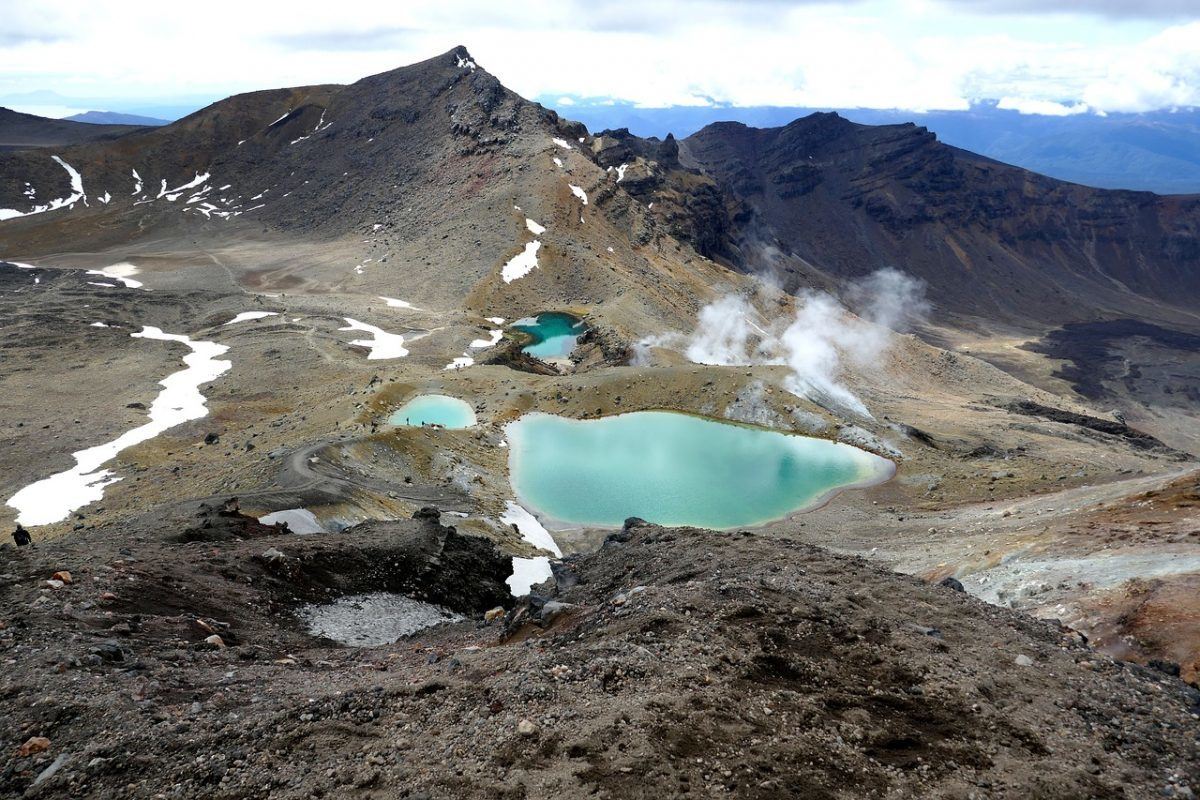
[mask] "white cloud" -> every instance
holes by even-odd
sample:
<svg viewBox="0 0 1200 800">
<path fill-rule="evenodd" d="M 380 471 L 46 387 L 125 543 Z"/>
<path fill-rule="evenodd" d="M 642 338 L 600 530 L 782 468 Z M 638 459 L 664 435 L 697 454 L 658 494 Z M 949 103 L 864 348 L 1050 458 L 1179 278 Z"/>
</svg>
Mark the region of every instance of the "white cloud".
<svg viewBox="0 0 1200 800">
<path fill-rule="evenodd" d="M 1121 55 L 1105 64 L 1102 76 L 1089 83 L 1081 93 L 1081 100 L 1106 111 L 1143 111 L 1161 108 L 1200 105 L 1200 21 L 1169 28 L 1144 42 L 1126 49 Z"/>
<path fill-rule="evenodd" d="M 1033 115 L 1058 116 L 1067 116 L 1086 113 L 1090 110 L 1089 106 L 1083 103 L 1077 103 L 1069 105 L 1053 101 L 1023 98 L 1005 97 L 998 100 L 997 107 L 1001 109 L 1014 110 L 1022 114 Z"/>
<path fill-rule="evenodd" d="M 704 104 L 893 107 L 920 110 L 965 108 L 976 99 L 1001 98 L 1018 110 L 1059 113 L 1085 103 L 1094 110 L 1132 110 L 1200 103 L 1200 21 L 1173 24 L 1180 2 L 1161 0 L 1148 18 L 1113 20 L 1109 0 L 1093 0 L 1086 14 L 1071 14 L 1069 2 L 1037 4 L 1023 0 L 861 0 L 854 2 L 691 0 L 534 0 L 512 5 L 486 0 L 383 2 L 379 0 L 346 0 L 330 5 L 209 0 L 201 13 L 185 15 L 156 0 L 6 0 L 4 14 L 11 33 L 0 49 L 0 98 L 46 88 L 77 100 L 124 93 L 128 100 L 226 94 L 263 88 L 350 81 L 466 45 L 481 65 L 526 97 L 617 97 L 643 106 Z"/>
<path fill-rule="evenodd" d="M 1115 18 L 1195 18 L 1200 12 L 1195 0 L 946 0 L 947 4 L 984 13 L 1010 14 L 1015 13 L 1033 13 L 1037 14 L 1086 13 Z"/>
</svg>

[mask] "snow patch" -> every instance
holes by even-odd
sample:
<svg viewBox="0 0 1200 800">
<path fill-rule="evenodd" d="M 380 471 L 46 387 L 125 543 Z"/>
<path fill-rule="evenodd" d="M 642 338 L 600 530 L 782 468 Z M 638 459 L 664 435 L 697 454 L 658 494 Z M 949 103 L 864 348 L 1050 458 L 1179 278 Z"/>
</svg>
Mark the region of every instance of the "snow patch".
<svg viewBox="0 0 1200 800">
<path fill-rule="evenodd" d="M 533 515 L 517 503 L 508 500 L 505 511 L 500 518 L 501 522 L 515 527 L 523 540 L 534 546 L 551 552 L 557 557 L 561 557 L 561 551 L 549 533 Z M 540 556 L 532 558 L 513 557 L 512 562 L 513 573 L 506 581 L 513 595 L 518 597 L 527 594 L 532 586 L 539 584 L 549 578 L 552 574 L 548 557 Z"/>
<path fill-rule="evenodd" d="M 255 320 L 278 315 L 278 312 L 256 311 L 238 313 L 233 319 L 223 324 L 226 326 L 231 325 L 245 321 Z"/>
<path fill-rule="evenodd" d="M 561 551 L 550 534 L 533 514 L 517 503 L 512 501 L 506 501 L 506 511 L 500 517 L 500 521 L 507 525 L 514 526 L 524 541 L 534 546 L 552 552 L 557 558 L 562 556 Z"/>
<path fill-rule="evenodd" d="M 579 186 L 572 184 L 568 184 L 571 191 L 575 196 L 581 200 L 583 205 L 588 205 L 588 197 L 586 192 Z"/>
<path fill-rule="evenodd" d="M 168 190 L 166 179 L 162 179 L 160 191 L 155 199 L 166 198 L 169 202 L 173 202 L 180 196 L 189 189 L 194 188 L 206 182 L 210 177 L 210 173 L 196 173 L 193 179 L 186 183 L 173 189 Z"/>
<path fill-rule="evenodd" d="M 536 236 L 545 233 L 546 228 L 533 220 L 526 218 L 525 222 L 528 230 Z"/>
<path fill-rule="evenodd" d="M 532 586 L 540 584 L 553 576 L 548 557 L 538 557 L 530 558 L 512 557 L 512 564 L 513 574 L 505 580 L 510 589 L 512 596 L 520 597 L 528 594 Z"/>
<path fill-rule="evenodd" d="M 469 347 L 475 349 L 481 349 L 493 347 L 500 341 L 503 335 L 503 331 L 497 329 L 489 332 L 490 339 L 476 339 L 471 342 Z"/>
<path fill-rule="evenodd" d="M 229 350 L 227 346 L 203 340 L 193 340 L 184 335 L 164 333 L 160 328 L 145 326 L 131 337 L 183 343 L 192 351 L 182 359 L 188 367 L 159 381 L 163 388 L 149 409 L 149 422 L 124 434 L 113 441 L 73 453 L 76 467 L 24 487 L 9 499 L 6 504 L 18 510 L 17 523 L 30 526 L 45 525 L 64 520 L 75 510 L 102 499 L 104 488 L 121 479 L 109 470 L 100 468 L 123 450 L 151 439 L 178 425 L 207 415 L 206 399 L 199 389 L 231 368 L 231 361 L 216 358 Z"/>
<path fill-rule="evenodd" d="M 87 270 L 85 274 L 109 278 L 119 281 L 127 287 L 133 289 L 144 288 L 144 284 L 130 277 L 139 273 L 139 267 L 128 262 L 121 262 L 98 270 Z M 108 284 L 94 284 L 98 285 L 110 285 Z"/>
<path fill-rule="evenodd" d="M 502 269 L 501 277 L 505 283 L 509 283 L 526 275 L 538 266 L 537 261 L 537 253 L 541 245 L 540 241 L 533 241 L 526 244 L 523 251 L 515 256 L 506 263 Z"/>
<path fill-rule="evenodd" d="M 36 206 L 28 212 L 24 212 L 14 209 L 0 209 L 0 221 L 13 218 L 43 213 L 65 207 L 70 208 L 77 202 L 82 201 L 87 204 L 80 173 L 68 164 L 56 154 L 52 159 L 65 169 L 70 177 L 72 193 L 68 197 L 55 199 L 46 204 Z"/>
<path fill-rule="evenodd" d="M 296 534 L 327 533 L 313 512 L 303 508 L 294 508 L 273 512 L 258 518 L 259 522 L 266 525 L 273 525 L 286 522 L 290 531 Z"/>
<path fill-rule="evenodd" d="M 404 339 L 402 335 L 389 333 L 377 327 L 366 324 L 351 318 L 343 318 L 348 323 L 347 327 L 338 329 L 342 331 L 361 331 L 372 334 L 373 338 L 369 340 L 352 340 L 350 344 L 369 349 L 368 360 L 392 359 L 406 356 L 409 352 L 404 346 Z"/>
</svg>

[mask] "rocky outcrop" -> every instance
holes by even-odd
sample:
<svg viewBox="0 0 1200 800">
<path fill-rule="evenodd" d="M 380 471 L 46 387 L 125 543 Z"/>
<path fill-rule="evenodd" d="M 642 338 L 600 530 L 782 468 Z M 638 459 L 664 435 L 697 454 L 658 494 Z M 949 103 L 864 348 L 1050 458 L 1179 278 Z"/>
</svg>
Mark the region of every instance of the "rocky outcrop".
<svg viewBox="0 0 1200 800">
<path fill-rule="evenodd" d="M 633 197 L 649 207 L 652 216 L 671 236 L 690 245 L 698 254 L 715 259 L 726 257 L 730 226 L 725 195 L 715 181 L 680 163 L 678 141 L 670 134 L 664 139 L 635 137 L 626 128 L 600 132 L 592 140 L 592 154 L 598 164 L 613 173 L 619 170 L 621 187 Z"/>
<path fill-rule="evenodd" d="M 231 498 L 224 502 L 201 502 L 195 516 L 195 521 L 179 534 L 178 539 L 181 543 L 196 542 L 229 542 L 273 536 L 288 532 L 286 525 L 267 525 L 259 522 L 256 518 L 241 513 L 237 498 Z"/>
<path fill-rule="evenodd" d="M 261 556 L 257 559 L 273 577 L 270 585 L 272 593 L 284 602 L 325 601 L 332 595 L 350 595 L 382 591 L 425 601 L 467 614 L 479 613 L 499 605 L 510 605 L 512 601 L 505 579 L 512 573 L 511 560 L 486 539 L 461 534 L 452 526 L 441 526 L 439 509 L 427 507 L 414 514 L 416 525 L 403 521 L 367 521 L 335 535 L 300 537 L 280 547 L 285 555 L 280 558 Z"/>
</svg>

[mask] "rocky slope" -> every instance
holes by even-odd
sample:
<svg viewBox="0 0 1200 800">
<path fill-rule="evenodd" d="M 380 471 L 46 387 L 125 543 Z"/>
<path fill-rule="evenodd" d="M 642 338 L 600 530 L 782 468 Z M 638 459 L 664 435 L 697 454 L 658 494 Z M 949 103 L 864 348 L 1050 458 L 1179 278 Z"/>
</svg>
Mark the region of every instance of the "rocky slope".
<svg viewBox="0 0 1200 800">
<path fill-rule="evenodd" d="M 319 537 L 273 535 L 242 542 L 174 543 L 178 530 L 150 525 L 49 544 L 29 553 L 0 549 L 0 646 L 8 665 L 0 681 L 0 705 L 7 721 L 0 745 L 0 788 L 29 797 L 308 797 L 551 798 L 555 797 L 956 798 L 1189 797 L 1200 776 L 1196 739 L 1199 692 L 1163 672 L 1122 664 L 1094 652 L 1072 631 L 980 603 L 953 589 L 904 578 L 790 540 L 641 526 L 614 535 L 598 553 L 568 559 L 549 593 L 530 598 L 489 625 L 481 620 L 490 598 L 435 595 L 475 619 L 427 630 L 391 645 L 366 649 L 335 648 L 305 635 L 294 614 L 297 602 L 327 585 L 341 590 L 410 585 L 429 557 L 428 543 L 455 537 L 428 520 L 348 530 L 333 548 Z M 438 569 L 452 586 L 502 576 L 476 542 L 473 560 L 441 558 Z M 71 583 L 46 589 L 47 578 L 68 569 Z M 393 566 L 363 570 L 361 557 Z"/>
</svg>

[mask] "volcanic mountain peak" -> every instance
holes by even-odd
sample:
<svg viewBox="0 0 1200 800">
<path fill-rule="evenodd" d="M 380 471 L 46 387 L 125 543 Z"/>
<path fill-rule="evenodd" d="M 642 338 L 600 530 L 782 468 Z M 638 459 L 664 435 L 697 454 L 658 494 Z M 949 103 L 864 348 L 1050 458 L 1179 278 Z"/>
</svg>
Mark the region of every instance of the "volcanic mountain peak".
<svg viewBox="0 0 1200 800">
<path fill-rule="evenodd" d="M 263 91 L 234 96 L 208 106 L 168 126 L 138 134 L 117 146 L 72 147 L 60 156 L 83 176 L 86 197 L 109 196 L 108 202 L 69 203 L 75 214 L 121 214 L 121 223 L 144 231 L 167 220 L 178 225 L 178 210 L 193 219 L 230 221 L 247 214 L 284 230 L 313 229 L 329 236 L 346 233 L 374 221 L 399 187 L 432 182 L 468 168 L 473 160 L 494 158 L 522 135 L 536 134 L 543 147 L 552 135 L 585 133 L 580 126 L 563 125 L 555 114 L 514 95 L 478 65 L 461 45 L 433 59 L 364 78 L 348 86 L 325 85 Z M 36 237 L 38 228 L 59 226 L 63 218 L 31 213 L 40 207 L 27 196 L 27 184 L 34 186 L 40 197 L 66 198 L 68 174 L 45 154 L 32 153 L 0 162 L 0 208 L 10 209 L 6 217 L 29 216 L 12 224 Z M 208 174 L 210 180 L 188 187 L 195 176 Z"/>
<path fill-rule="evenodd" d="M 1131 314 L 1181 319 L 1177 311 L 1200 300 L 1200 198 L 1160 197 L 1147 193 L 1093 189 L 1050 179 L 942 144 L 930 131 L 915 125 L 863 126 L 831 114 L 813 114 L 776 129 L 755 129 L 729 122 L 709 125 L 681 142 L 682 160 L 711 177 L 727 191 L 731 235 L 725 249 L 742 268 L 761 266 L 764 245 L 783 255 L 780 278 L 788 287 L 861 275 L 883 266 L 898 265 L 929 283 L 933 299 L 946 311 L 1023 323 L 1085 318 L 1099 310 L 1127 309 Z"/>
</svg>

